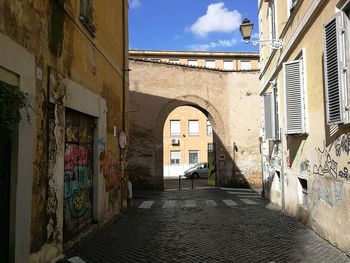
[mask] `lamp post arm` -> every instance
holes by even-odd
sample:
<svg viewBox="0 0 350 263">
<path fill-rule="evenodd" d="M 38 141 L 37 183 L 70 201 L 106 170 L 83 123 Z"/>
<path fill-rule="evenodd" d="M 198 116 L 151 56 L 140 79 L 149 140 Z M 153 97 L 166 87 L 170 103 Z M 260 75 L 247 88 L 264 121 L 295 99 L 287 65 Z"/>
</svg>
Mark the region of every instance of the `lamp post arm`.
<svg viewBox="0 0 350 263">
<path fill-rule="evenodd" d="M 273 40 L 247 40 L 244 42 L 249 43 L 250 43 L 256 46 L 256 45 L 263 46 L 271 46 L 271 48 L 276 49 L 281 49 L 283 46 L 283 41 L 280 39 L 275 39 Z"/>
</svg>

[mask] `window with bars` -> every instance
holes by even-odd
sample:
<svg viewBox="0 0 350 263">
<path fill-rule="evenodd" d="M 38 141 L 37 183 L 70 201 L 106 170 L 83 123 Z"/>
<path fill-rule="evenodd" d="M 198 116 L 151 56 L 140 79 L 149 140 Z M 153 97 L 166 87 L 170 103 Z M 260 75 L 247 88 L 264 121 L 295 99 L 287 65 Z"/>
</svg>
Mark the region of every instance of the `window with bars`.
<svg viewBox="0 0 350 263">
<path fill-rule="evenodd" d="M 346 12 L 340 11 L 336 15 L 331 21 L 324 25 L 324 58 L 325 80 L 326 107 L 327 123 L 328 125 L 339 124 L 345 124 L 350 123 L 350 114 L 349 110 L 350 104 L 350 80 L 349 61 L 350 57 L 349 50 L 350 47 L 349 42 L 349 18 Z"/>
<path fill-rule="evenodd" d="M 298 60 L 287 62 L 283 64 L 284 82 L 285 106 L 286 134 L 301 134 L 306 133 L 306 127 L 305 104 L 304 82 L 303 71 L 303 57 L 301 56 Z"/>
<path fill-rule="evenodd" d="M 265 140 L 275 140 L 279 138 L 279 130 L 278 115 L 277 94 L 277 90 L 275 87 L 272 92 L 266 93 L 263 98 L 264 108 L 264 130 Z"/>
</svg>

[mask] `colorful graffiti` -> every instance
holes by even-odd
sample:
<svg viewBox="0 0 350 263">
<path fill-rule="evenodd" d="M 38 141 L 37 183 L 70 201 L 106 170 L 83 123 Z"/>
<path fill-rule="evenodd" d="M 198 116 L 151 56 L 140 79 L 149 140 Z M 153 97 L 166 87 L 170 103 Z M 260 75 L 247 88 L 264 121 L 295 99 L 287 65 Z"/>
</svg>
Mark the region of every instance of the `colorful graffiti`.
<svg viewBox="0 0 350 263">
<path fill-rule="evenodd" d="M 69 209 L 70 215 L 74 218 L 79 218 L 86 214 L 90 208 L 92 185 L 92 170 L 91 163 L 89 166 L 89 151 L 88 147 L 76 144 L 70 143 L 66 143 L 65 152 L 65 160 L 64 189 L 64 198 L 67 205 Z M 93 151 L 90 149 L 90 153 Z"/>
<path fill-rule="evenodd" d="M 105 146 L 106 145 L 103 139 L 101 137 L 98 142 L 99 146 L 99 152 L 100 170 L 106 181 L 106 190 L 109 191 L 114 188 L 119 186 L 122 173 L 121 163 L 115 160 L 116 158 L 116 154 L 115 154 L 110 150 L 106 151 Z"/>
</svg>

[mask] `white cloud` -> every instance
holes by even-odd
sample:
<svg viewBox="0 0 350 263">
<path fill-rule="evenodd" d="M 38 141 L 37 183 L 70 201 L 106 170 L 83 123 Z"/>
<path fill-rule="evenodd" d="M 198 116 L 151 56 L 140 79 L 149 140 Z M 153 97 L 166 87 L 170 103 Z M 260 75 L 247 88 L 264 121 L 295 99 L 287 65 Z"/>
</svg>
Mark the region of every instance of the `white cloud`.
<svg viewBox="0 0 350 263">
<path fill-rule="evenodd" d="M 233 38 L 234 39 L 224 40 L 212 41 L 212 42 L 201 44 L 193 44 L 188 46 L 191 50 L 198 51 L 206 51 L 222 47 L 230 47 L 234 46 L 237 42 L 237 40 Z"/>
<path fill-rule="evenodd" d="M 230 33 L 237 29 L 241 23 L 242 15 L 236 10 L 230 11 L 225 7 L 223 2 L 208 5 L 207 11 L 205 15 L 198 18 L 196 22 L 186 30 L 190 31 L 194 34 L 200 37 L 206 37 L 210 33 L 215 32 L 226 33 Z"/>
<path fill-rule="evenodd" d="M 130 9 L 135 9 L 141 7 L 141 1 L 139 0 L 129 0 L 129 5 Z"/>
</svg>

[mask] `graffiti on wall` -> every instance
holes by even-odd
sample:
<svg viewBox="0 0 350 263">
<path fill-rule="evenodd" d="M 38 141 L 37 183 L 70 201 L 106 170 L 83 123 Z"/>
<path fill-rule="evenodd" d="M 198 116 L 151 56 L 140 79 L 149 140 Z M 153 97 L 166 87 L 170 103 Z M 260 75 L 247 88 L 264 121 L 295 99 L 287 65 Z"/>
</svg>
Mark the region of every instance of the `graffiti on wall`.
<svg viewBox="0 0 350 263">
<path fill-rule="evenodd" d="M 70 214 L 73 218 L 79 218 L 86 214 L 90 207 L 92 186 L 91 181 L 92 169 L 89 165 L 89 159 L 88 161 L 89 151 L 88 146 L 85 146 L 72 143 L 66 143 L 65 153 L 64 174 L 64 198 L 68 207 Z M 93 150 L 91 148 L 90 152 Z"/>
<path fill-rule="evenodd" d="M 87 115 L 70 109 L 66 109 L 65 120 L 65 140 L 64 163 L 64 211 L 63 234 L 64 240 L 69 240 L 80 232 L 89 225 L 92 219 L 93 211 L 93 171 L 94 119 Z"/>
<path fill-rule="evenodd" d="M 348 157 L 350 153 L 350 134 L 345 134 L 336 139 L 333 144 L 327 147 L 324 141 L 322 147 L 315 148 L 315 152 L 311 155 L 313 162 L 307 159 L 303 159 L 299 165 L 299 171 L 301 175 L 313 174 L 321 176 L 327 176 L 336 179 L 350 180 L 349 171 L 350 163 Z"/>
<path fill-rule="evenodd" d="M 309 160 L 305 159 L 300 163 L 300 172 L 303 176 L 304 175 L 308 174 L 311 170 L 311 165 Z"/>
<path fill-rule="evenodd" d="M 283 159 L 282 150 L 278 147 L 277 143 L 274 147 L 273 151 L 271 155 L 270 162 L 270 166 L 276 168 L 281 168 L 282 166 L 282 157 Z"/>
<path fill-rule="evenodd" d="M 99 152 L 100 170 L 106 181 L 106 190 L 108 191 L 120 185 L 120 182 L 122 171 L 120 162 L 116 161 L 116 154 L 115 154 L 110 150 L 106 150 L 106 144 L 103 138 L 100 138 L 98 142 L 99 150 Z"/>
</svg>

